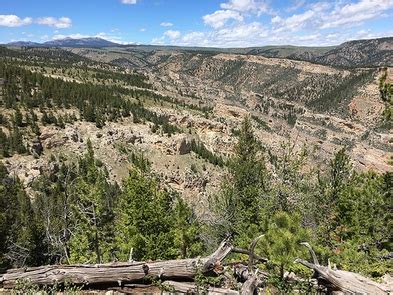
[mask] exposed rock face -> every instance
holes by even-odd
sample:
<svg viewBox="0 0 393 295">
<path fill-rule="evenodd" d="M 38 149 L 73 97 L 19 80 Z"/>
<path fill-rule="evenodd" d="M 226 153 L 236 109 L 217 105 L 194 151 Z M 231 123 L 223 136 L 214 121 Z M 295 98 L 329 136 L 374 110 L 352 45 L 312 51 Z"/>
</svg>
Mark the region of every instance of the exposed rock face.
<svg viewBox="0 0 393 295">
<path fill-rule="evenodd" d="M 180 140 L 180 141 L 177 145 L 177 150 L 179 155 L 184 155 L 190 153 L 191 149 L 191 141 L 186 138 L 184 138 Z"/>
<path fill-rule="evenodd" d="M 38 138 L 34 140 L 33 141 L 31 145 L 31 153 L 35 156 L 39 156 L 41 155 L 43 151 L 43 147 L 41 142 L 39 138 Z"/>
<path fill-rule="evenodd" d="M 59 128 L 58 128 L 51 126 L 47 126 L 42 128 L 41 134 L 39 137 L 40 140 L 44 149 L 50 149 L 62 146 L 67 142 L 68 138 L 69 137 L 64 134 L 60 136 L 60 134 L 63 132 L 59 132 Z"/>
<path fill-rule="evenodd" d="M 79 134 L 76 129 L 75 129 L 71 126 L 67 126 L 67 128 L 65 130 L 65 134 L 69 140 L 73 140 L 71 141 L 75 142 L 79 141 L 80 136 L 79 135 Z"/>
</svg>

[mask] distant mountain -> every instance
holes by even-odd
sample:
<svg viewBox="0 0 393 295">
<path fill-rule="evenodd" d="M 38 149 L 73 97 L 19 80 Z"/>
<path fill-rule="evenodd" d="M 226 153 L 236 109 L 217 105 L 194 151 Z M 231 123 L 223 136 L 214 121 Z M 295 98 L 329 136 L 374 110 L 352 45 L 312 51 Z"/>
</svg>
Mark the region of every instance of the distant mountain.
<svg viewBox="0 0 393 295">
<path fill-rule="evenodd" d="M 14 41 L 16 42 L 11 42 L 6 45 L 12 46 L 16 46 L 21 47 L 23 46 L 28 47 L 33 47 L 40 46 L 41 44 L 36 42 L 26 41 Z"/>
<path fill-rule="evenodd" d="M 393 66 L 393 37 L 389 37 L 385 38 L 364 40 L 358 40 L 346 42 L 320 56 L 312 58 L 311 61 L 330 65 L 341 66 Z"/>
<path fill-rule="evenodd" d="M 346 42 L 338 46 L 321 47 L 283 46 L 269 46 L 245 48 L 215 48 L 193 47 L 186 47 L 155 45 L 123 45 L 100 38 L 79 38 L 81 39 L 67 38 L 40 43 L 20 41 L 6 44 L 12 46 L 43 47 L 62 47 L 85 48 L 114 47 L 121 47 L 127 51 L 136 53 L 160 51 L 170 52 L 179 51 L 195 52 L 216 54 L 221 53 L 243 54 L 277 58 L 284 58 L 307 61 L 322 64 L 343 67 L 383 66 L 393 66 L 393 37 L 388 37 L 379 39 L 359 40 Z"/>
<path fill-rule="evenodd" d="M 44 46 L 55 47 L 108 47 L 119 46 L 119 44 L 100 38 L 82 38 L 78 39 L 70 38 L 64 38 L 66 39 L 61 39 L 50 41 L 43 43 Z"/>
<path fill-rule="evenodd" d="M 270 46 L 251 48 L 247 51 L 242 52 L 246 54 L 258 55 L 266 57 L 285 58 L 308 61 L 323 64 L 335 66 L 348 67 L 377 66 L 393 66 L 393 37 L 388 37 L 384 38 L 363 40 L 358 40 L 346 42 L 338 46 L 324 47 L 309 47 L 287 46 Z"/>
<path fill-rule="evenodd" d="M 49 41 L 43 43 L 39 43 L 27 41 L 22 41 L 12 42 L 5 45 L 11 46 L 15 46 L 38 47 L 113 47 L 121 45 L 101 38 L 82 38 L 78 39 L 72 38 L 63 38 L 65 39 L 60 39 Z"/>
</svg>

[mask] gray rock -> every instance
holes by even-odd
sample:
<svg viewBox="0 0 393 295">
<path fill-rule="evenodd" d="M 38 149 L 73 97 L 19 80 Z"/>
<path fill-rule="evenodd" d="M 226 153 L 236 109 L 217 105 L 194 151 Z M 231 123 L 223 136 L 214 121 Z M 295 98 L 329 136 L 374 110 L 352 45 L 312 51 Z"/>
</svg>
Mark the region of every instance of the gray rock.
<svg viewBox="0 0 393 295">
<path fill-rule="evenodd" d="M 191 152 L 191 140 L 190 142 L 187 138 L 183 138 L 178 144 L 177 149 L 179 155 L 182 155 L 187 154 Z"/>
</svg>

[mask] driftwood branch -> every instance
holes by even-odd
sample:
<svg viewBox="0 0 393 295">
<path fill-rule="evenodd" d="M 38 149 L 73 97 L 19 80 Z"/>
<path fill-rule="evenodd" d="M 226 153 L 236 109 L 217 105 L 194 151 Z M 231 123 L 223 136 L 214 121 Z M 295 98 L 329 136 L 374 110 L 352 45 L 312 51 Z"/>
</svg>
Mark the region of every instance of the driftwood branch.
<svg viewBox="0 0 393 295">
<path fill-rule="evenodd" d="M 304 242 L 300 243 L 300 244 L 306 247 L 309 251 L 312 257 L 313 261 L 314 264 L 316 265 L 320 265 L 318 261 L 317 257 L 314 250 L 312 249 L 311 245 L 307 242 Z"/>
</svg>

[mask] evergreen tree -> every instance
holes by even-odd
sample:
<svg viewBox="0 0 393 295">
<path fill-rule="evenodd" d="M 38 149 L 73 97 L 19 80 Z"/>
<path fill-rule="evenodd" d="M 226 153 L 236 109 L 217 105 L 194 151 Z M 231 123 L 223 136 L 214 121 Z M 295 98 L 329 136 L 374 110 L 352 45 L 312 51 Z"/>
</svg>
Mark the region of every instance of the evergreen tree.
<svg viewBox="0 0 393 295">
<path fill-rule="evenodd" d="M 43 264 L 45 260 L 44 254 L 41 250 L 45 247 L 42 242 L 42 227 L 37 221 L 36 216 L 29 198 L 26 194 L 23 187 L 18 179 L 9 175 L 5 167 L 0 162 L 0 234 L 2 238 L 0 240 L 0 267 L 4 266 L 21 267 L 26 265 L 30 265 L 34 266 Z"/>
<path fill-rule="evenodd" d="M 19 108 L 18 107 L 15 111 L 14 116 L 14 121 L 15 125 L 19 127 L 23 127 L 24 126 L 23 121 L 23 117 L 22 113 L 21 113 Z"/>
<path fill-rule="evenodd" d="M 301 215 L 297 213 L 290 214 L 282 211 L 277 211 L 269 221 L 264 236 L 259 243 L 259 247 L 268 258 L 269 259 L 269 263 L 275 267 L 275 275 L 278 275 L 281 280 L 284 280 L 285 271 L 290 271 L 294 266 L 294 260 L 298 257 L 302 257 L 306 256 L 305 249 L 300 243 L 306 241 L 310 241 L 310 236 L 308 231 L 302 226 L 301 219 Z"/>
<path fill-rule="evenodd" d="M 245 243 L 249 243 L 254 235 L 260 230 L 261 215 L 261 211 L 263 207 L 263 201 L 266 196 L 265 194 L 267 187 L 267 171 L 264 160 L 261 154 L 261 147 L 253 132 L 250 118 L 247 117 L 243 122 L 241 128 L 238 141 L 235 147 L 235 155 L 229 162 L 229 169 L 230 175 L 224 182 L 221 193 L 214 197 L 214 201 L 217 213 L 220 217 L 221 231 L 248 237 L 239 238 Z"/>
<path fill-rule="evenodd" d="M 93 149 L 90 141 L 88 141 L 88 153 L 79 161 L 78 168 L 79 177 L 75 181 L 74 188 L 75 200 L 72 205 L 73 211 L 75 215 L 75 224 L 69 244 L 70 246 L 70 261 L 74 263 L 91 262 L 101 263 L 113 260 L 113 253 L 112 249 L 114 236 L 113 224 L 114 216 L 114 210 L 116 203 L 116 198 L 118 190 L 117 186 L 113 185 L 108 182 L 108 173 L 101 163 L 95 159 Z"/>
<path fill-rule="evenodd" d="M 9 150 L 10 148 L 9 139 L 5 133 L 4 132 L 2 128 L 0 128 L 0 156 L 3 157 L 7 157 L 10 155 Z"/>
<path fill-rule="evenodd" d="M 174 237 L 171 231 L 172 222 L 171 209 L 173 205 L 173 197 L 167 192 L 159 189 L 155 180 L 149 177 L 145 176 L 140 172 L 136 170 L 131 170 L 128 177 L 124 183 L 124 189 L 120 199 L 117 211 L 117 222 L 116 222 L 118 237 L 117 235 L 118 257 L 122 261 L 127 260 L 131 249 L 133 249 L 133 259 L 137 260 L 154 259 L 165 259 L 176 258 L 177 251 L 174 246 Z"/>
<path fill-rule="evenodd" d="M 180 251 L 180 258 L 196 257 L 202 253 L 204 248 L 203 242 L 200 239 L 199 234 L 201 230 L 200 225 L 197 220 L 191 208 L 186 204 L 184 200 L 178 197 L 175 207 L 173 211 L 173 224 L 174 240 L 174 244 Z"/>
<path fill-rule="evenodd" d="M 11 134 L 10 135 L 10 146 L 12 150 L 19 154 L 23 154 L 26 153 L 26 149 L 24 145 L 23 140 L 22 134 L 17 126 L 14 126 Z"/>
</svg>

